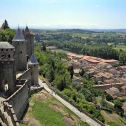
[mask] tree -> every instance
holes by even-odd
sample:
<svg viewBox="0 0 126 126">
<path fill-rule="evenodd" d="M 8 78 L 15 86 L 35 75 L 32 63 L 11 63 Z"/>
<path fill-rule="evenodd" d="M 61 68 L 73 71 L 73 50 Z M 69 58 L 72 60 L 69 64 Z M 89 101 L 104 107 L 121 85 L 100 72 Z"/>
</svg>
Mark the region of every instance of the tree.
<svg viewBox="0 0 126 126">
<path fill-rule="evenodd" d="M 5 20 L 4 25 L 4 30 L 9 28 L 9 26 L 7 20 Z"/>
<path fill-rule="evenodd" d="M 84 73 L 85 73 L 83 68 L 81 68 L 81 70 L 79 72 L 80 76 L 82 76 L 83 78 Z"/>
<path fill-rule="evenodd" d="M 126 51 L 121 51 L 123 52 L 120 52 L 119 56 L 119 60 L 120 64 L 125 65 L 126 63 Z"/>
<path fill-rule="evenodd" d="M 121 109 L 122 105 L 122 104 L 121 100 L 117 98 L 118 99 L 114 100 L 114 108 L 119 109 Z"/>
<path fill-rule="evenodd" d="M 4 29 L 6 30 L 1 30 L 0 33 L 0 41 L 6 41 L 11 42 L 16 32 L 15 30 L 9 29 Z"/>
<path fill-rule="evenodd" d="M 109 101 L 113 100 L 113 97 L 111 95 L 107 94 L 106 96 L 106 100 Z"/>
<path fill-rule="evenodd" d="M 74 72 L 73 67 L 74 66 L 69 66 L 68 69 L 69 73 L 70 71 L 71 78 L 72 80 Z"/>
</svg>

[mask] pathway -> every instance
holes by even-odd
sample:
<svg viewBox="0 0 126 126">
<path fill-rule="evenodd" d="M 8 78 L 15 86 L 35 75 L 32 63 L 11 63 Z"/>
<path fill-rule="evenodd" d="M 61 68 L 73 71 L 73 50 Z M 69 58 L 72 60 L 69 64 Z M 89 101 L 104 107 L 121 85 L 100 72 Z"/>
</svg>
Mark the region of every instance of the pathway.
<svg viewBox="0 0 126 126">
<path fill-rule="evenodd" d="M 39 83 L 41 87 L 42 86 L 51 94 L 63 104 L 67 107 L 77 115 L 81 118 L 82 121 L 86 122 L 91 126 L 102 126 L 100 124 L 95 121 L 94 120 L 83 113 L 82 113 L 77 109 L 69 103 L 63 99 L 59 96 L 54 93 L 52 93 L 53 91 L 49 88 L 47 84 L 42 82 L 43 81 L 39 79 Z"/>
</svg>

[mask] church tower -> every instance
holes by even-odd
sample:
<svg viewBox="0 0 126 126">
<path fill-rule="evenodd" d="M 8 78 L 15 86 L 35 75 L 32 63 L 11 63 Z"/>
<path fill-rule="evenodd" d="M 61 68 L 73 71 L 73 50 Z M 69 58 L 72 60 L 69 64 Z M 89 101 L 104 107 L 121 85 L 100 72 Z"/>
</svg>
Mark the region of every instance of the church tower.
<svg viewBox="0 0 126 126">
<path fill-rule="evenodd" d="M 38 66 L 39 64 L 34 55 L 33 53 L 32 56 L 31 56 L 29 61 L 28 64 L 28 68 L 31 68 L 32 71 L 31 76 L 31 85 L 38 85 L 38 73 L 39 75 L 38 70 Z"/>
<path fill-rule="evenodd" d="M 26 46 L 26 42 L 21 30 L 20 30 L 18 26 L 18 29 L 13 39 L 12 40 L 12 44 L 15 48 L 15 56 L 16 62 L 15 63 L 16 67 L 16 71 L 23 71 L 27 69 L 27 57 Z"/>
<path fill-rule="evenodd" d="M 27 41 L 27 49 L 26 47 L 27 50 L 28 60 L 34 52 L 34 36 L 29 30 L 27 26 L 26 26 L 25 30 L 23 32 L 24 36 Z"/>
<path fill-rule="evenodd" d="M 15 68 L 15 64 L 14 53 L 15 49 L 12 45 L 7 42 L 0 42 L 0 91 L 7 91 L 7 94 L 11 95 L 15 90 L 16 84 L 15 86 L 16 77 Z M 5 85 L 7 85 L 8 89 L 5 89 Z"/>
</svg>

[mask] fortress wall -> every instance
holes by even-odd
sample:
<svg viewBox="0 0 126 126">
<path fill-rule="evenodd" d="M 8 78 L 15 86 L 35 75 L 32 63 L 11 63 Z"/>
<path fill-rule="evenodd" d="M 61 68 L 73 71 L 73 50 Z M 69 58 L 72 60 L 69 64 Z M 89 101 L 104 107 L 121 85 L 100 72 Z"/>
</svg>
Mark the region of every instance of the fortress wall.
<svg viewBox="0 0 126 126">
<path fill-rule="evenodd" d="M 92 86 L 97 89 L 103 90 L 104 91 L 112 87 L 115 87 L 120 89 L 123 85 L 124 87 L 124 84 L 120 83 L 115 83 L 117 84 L 113 83 L 115 84 L 106 84 L 96 85 Z"/>
<path fill-rule="evenodd" d="M 21 86 L 19 89 L 6 100 L 10 105 L 12 105 L 13 108 L 18 120 L 19 121 L 24 114 L 26 110 L 28 105 L 29 91 L 28 87 L 29 81 L 26 80 L 24 84 L 22 85 Z"/>
<path fill-rule="evenodd" d="M 27 80 L 31 80 L 31 76 L 32 70 L 30 68 L 24 72 L 18 79 L 17 77 L 18 80 L 23 79 Z"/>
</svg>

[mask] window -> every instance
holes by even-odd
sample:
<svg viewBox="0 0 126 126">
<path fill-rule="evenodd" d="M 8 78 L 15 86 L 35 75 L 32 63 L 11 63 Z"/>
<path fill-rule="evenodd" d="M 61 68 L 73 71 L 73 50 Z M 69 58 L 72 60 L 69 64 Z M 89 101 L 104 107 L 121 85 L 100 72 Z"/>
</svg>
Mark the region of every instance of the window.
<svg viewBox="0 0 126 126">
<path fill-rule="evenodd" d="M 13 49 L 10 50 L 13 51 Z"/>
<path fill-rule="evenodd" d="M 22 54 L 22 51 L 20 51 L 20 54 Z"/>
<path fill-rule="evenodd" d="M 35 65 L 34 64 L 34 66 L 35 66 Z"/>
<path fill-rule="evenodd" d="M 8 51 L 8 49 L 5 50 Z"/>
<path fill-rule="evenodd" d="M 3 49 L 0 50 L 3 51 Z"/>
<path fill-rule="evenodd" d="M 10 54 L 9 53 L 8 58 L 10 58 Z"/>
<path fill-rule="evenodd" d="M 22 43 L 23 45 L 23 42 Z"/>
</svg>

